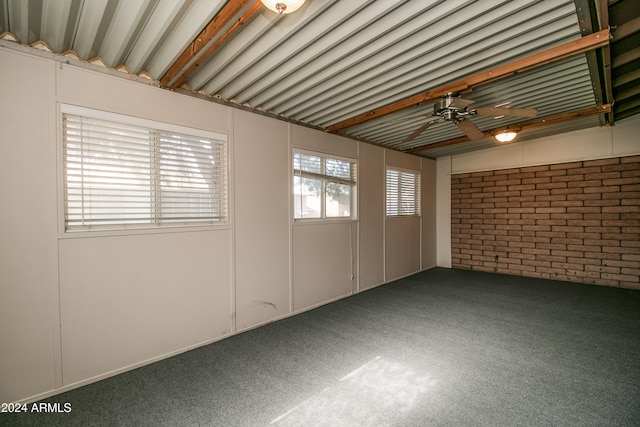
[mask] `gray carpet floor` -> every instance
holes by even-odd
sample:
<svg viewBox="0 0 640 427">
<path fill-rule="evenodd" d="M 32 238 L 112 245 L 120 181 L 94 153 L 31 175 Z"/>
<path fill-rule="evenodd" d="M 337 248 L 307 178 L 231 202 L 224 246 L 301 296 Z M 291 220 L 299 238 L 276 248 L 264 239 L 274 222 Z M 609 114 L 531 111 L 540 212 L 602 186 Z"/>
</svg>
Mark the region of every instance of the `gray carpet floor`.
<svg viewBox="0 0 640 427">
<path fill-rule="evenodd" d="M 640 426 L 640 291 L 609 288 L 475 272 L 436 268 L 138 369 L 47 399 L 45 403 L 71 403 L 71 413 L 0 415 L 0 424 L 15 426 L 463 426 Z"/>
</svg>

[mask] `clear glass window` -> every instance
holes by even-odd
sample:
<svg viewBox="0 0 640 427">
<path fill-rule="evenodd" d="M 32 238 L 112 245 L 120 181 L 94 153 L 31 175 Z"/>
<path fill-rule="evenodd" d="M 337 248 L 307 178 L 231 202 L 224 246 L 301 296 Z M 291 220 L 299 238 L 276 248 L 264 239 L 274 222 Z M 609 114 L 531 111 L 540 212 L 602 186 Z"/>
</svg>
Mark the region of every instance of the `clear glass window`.
<svg viewBox="0 0 640 427">
<path fill-rule="evenodd" d="M 294 219 L 315 218 L 350 218 L 354 216 L 356 176 L 356 163 L 349 160 L 335 158 L 317 154 L 311 154 L 299 152 L 293 154 Z"/>
</svg>

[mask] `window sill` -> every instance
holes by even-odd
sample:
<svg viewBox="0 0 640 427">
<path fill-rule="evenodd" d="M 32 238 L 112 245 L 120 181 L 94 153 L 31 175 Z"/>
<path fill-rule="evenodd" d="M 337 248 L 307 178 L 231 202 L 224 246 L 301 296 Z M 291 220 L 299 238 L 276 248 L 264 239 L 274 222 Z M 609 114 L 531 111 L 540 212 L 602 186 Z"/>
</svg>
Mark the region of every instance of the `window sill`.
<svg viewBox="0 0 640 427">
<path fill-rule="evenodd" d="M 61 239 L 95 238 L 106 237 L 149 235 L 202 232 L 221 231 L 230 230 L 231 226 L 228 224 L 213 225 L 209 224 L 205 225 L 195 225 L 187 226 L 181 225 L 157 227 L 123 229 L 106 229 L 84 230 L 78 230 L 59 232 L 57 237 Z"/>
<path fill-rule="evenodd" d="M 349 218 L 327 218 L 323 219 L 319 218 L 299 218 L 294 220 L 293 225 L 296 226 L 321 225 L 325 225 L 345 223 L 353 223 L 358 221 L 357 219 Z"/>
</svg>

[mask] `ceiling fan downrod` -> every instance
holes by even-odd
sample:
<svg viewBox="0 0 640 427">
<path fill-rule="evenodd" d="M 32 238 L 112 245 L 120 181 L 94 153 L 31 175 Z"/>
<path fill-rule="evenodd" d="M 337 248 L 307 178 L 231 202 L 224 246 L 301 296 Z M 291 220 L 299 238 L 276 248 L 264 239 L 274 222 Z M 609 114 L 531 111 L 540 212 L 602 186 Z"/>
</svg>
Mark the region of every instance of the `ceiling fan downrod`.
<svg viewBox="0 0 640 427">
<path fill-rule="evenodd" d="M 449 111 L 452 109 L 458 109 L 453 106 L 455 100 L 459 95 L 458 93 L 450 92 L 441 97 L 441 99 L 439 103 L 434 104 L 434 113 L 439 114 L 445 111 Z"/>
</svg>

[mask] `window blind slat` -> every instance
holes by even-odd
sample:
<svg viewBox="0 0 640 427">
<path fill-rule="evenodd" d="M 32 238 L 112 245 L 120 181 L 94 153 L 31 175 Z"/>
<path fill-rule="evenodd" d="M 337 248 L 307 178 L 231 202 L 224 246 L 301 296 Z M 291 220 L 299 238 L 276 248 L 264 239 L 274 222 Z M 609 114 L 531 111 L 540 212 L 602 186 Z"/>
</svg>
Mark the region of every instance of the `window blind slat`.
<svg viewBox="0 0 640 427">
<path fill-rule="evenodd" d="M 420 177 L 419 173 L 408 172 L 391 169 L 387 169 L 386 176 L 386 212 L 387 216 L 401 216 L 420 215 Z"/>
<path fill-rule="evenodd" d="M 161 226 L 166 223 L 176 224 L 197 223 L 224 223 L 227 219 L 227 193 L 226 140 L 162 131 L 151 128 L 65 113 L 63 117 L 63 152 L 65 167 L 65 224 L 67 230 L 91 229 L 95 227 L 124 228 L 141 225 L 148 226 Z"/>
</svg>

